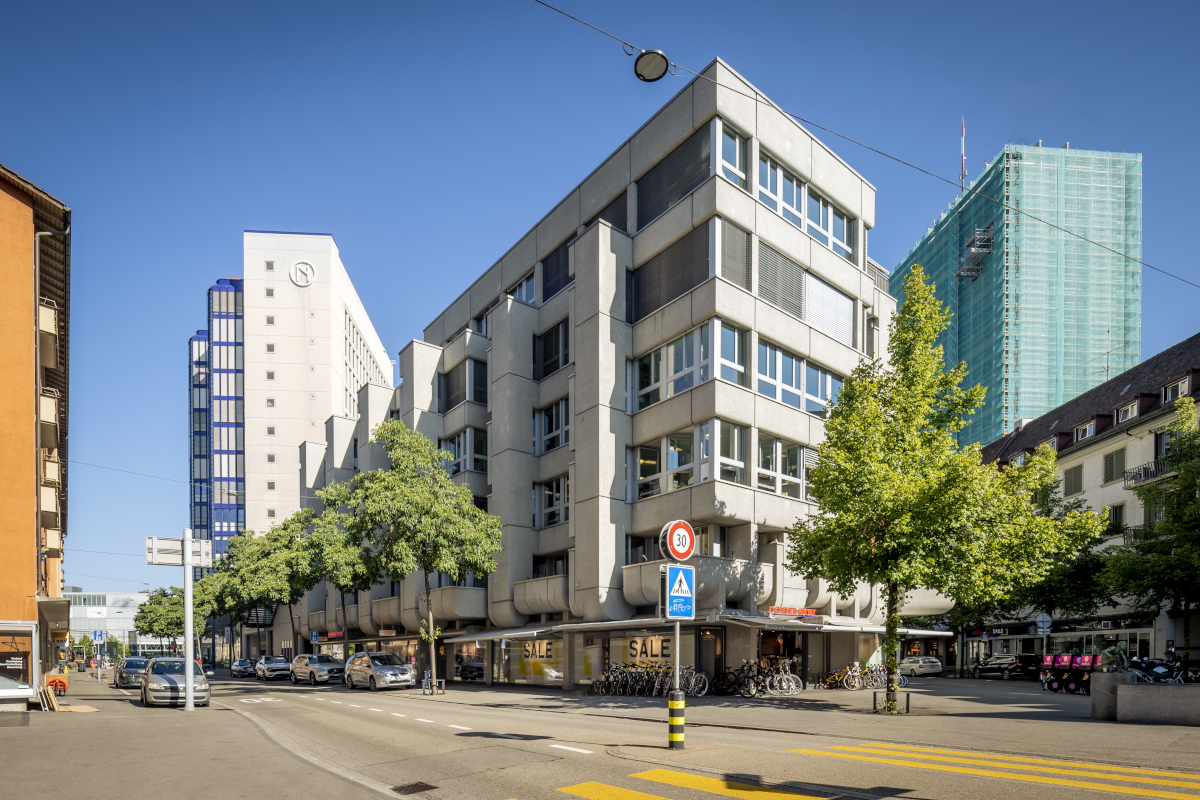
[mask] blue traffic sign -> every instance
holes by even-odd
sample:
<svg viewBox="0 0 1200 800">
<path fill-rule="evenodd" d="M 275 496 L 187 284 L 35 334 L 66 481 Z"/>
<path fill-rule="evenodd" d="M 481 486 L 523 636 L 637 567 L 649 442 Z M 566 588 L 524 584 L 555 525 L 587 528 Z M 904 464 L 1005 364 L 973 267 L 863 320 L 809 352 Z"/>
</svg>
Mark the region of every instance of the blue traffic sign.
<svg viewBox="0 0 1200 800">
<path fill-rule="evenodd" d="M 667 564 L 667 590 L 666 619 L 691 620 L 695 618 L 695 568 L 691 566 L 672 564 Z"/>
<path fill-rule="evenodd" d="M 314 645 L 318 643 L 318 632 L 314 630 L 310 632 L 310 642 Z"/>
<path fill-rule="evenodd" d="M 103 631 L 95 630 L 93 633 L 93 642 L 100 643 L 104 641 Z"/>
</svg>

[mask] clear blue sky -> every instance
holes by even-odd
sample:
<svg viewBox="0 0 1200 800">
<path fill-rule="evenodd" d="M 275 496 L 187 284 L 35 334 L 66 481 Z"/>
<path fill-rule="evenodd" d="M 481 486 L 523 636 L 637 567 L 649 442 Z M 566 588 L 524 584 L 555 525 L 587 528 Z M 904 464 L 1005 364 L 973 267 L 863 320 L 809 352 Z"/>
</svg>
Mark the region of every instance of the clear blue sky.
<svg viewBox="0 0 1200 800">
<path fill-rule="evenodd" d="M 170 478 L 170 483 L 76 464 L 71 473 L 67 582 L 100 592 L 179 583 L 173 570 L 143 565 L 145 535 L 177 536 L 187 521 L 185 341 L 204 322 L 205 291 L 215 278 L 240 276 L 242 229 L 331 231 L 387 349 L 394 354 L 684 84 L 684 77 L 640 85 L 618 44 L 528 0 L 487 3 L 131 3 L 3 4 L 0 28 L 8 32 L 0 52 L 0 161 L 74 208 L 71 459 Z M 687 3 L 560 0 L 562 8 L 696 70 L 719 55 L 786 109 L 953 179 L 959 170 L 959 117 L 968 119 L 968 167 L 973 177 L 1008 141 L 1144 153 L 1144 259 L 1200 283 L 1192 238 L 1197 216 L 1197 70 L 1193 35 L 1200 22 L 1196 3 L 963 4 L 959 3 Z M 879 188 L 870 255 L 891 269 L 956 193 L 953 188 L 835 138 L 816 133 Z M 1143 358 L 1196 332 L 1199 290 L 1146 271 L 1143 279 Z"/>
</svg>

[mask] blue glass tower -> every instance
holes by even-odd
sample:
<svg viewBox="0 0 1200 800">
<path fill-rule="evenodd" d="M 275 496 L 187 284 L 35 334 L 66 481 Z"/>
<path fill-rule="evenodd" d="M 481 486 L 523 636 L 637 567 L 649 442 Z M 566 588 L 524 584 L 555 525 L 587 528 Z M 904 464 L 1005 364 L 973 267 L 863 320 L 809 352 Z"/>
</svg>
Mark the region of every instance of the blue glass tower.
<svg viewBox="0 0 1200 800">
<path fill-rule="evenodd" d="M 209 527 L 211 517 L 210 500 L 210 411 L 208 345 L 208 330 L 199 330 L 189 340 L 189 450 L 190 456 L 189 473 L 191 482 L 189 519 L 194 539 L 211 539 L 211 531 Z"/>
</svg>

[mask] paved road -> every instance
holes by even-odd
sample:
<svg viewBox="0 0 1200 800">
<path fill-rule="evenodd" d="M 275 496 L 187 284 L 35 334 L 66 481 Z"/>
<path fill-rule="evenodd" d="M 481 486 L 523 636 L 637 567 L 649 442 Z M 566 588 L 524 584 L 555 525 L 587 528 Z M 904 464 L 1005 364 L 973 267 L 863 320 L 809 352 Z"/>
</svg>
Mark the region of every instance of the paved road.
<svg viewBox="0 0 1200 800">
<path fill-rule="evenodd" d="M 310 797 L 396 797 L 391 788 L 420 782 L 432 786 L 418 797 L 529 800 L 575 797 L 614 800 L 697 800 L 720 797 L 908 797 L 935 800 L 972 800 L 1001 793 L 1038 800 L 1125 796 L 1200 798 L 1200 771 L 1125 763 L 1121 740 L 1142 730 L 1094 723 L 939 715 L 905 718 L 907 737 L 877 718 L 851 711 L 805 711 L 717 699 L 689 707 L 688 715 L 770 719 L 797 716 L 847 720 L 842 732 L 735 729 L 713 726 L 689 727 L 685 752 L 665 750 L 666 726 L 650 715 L 654 701 L 588 700 L 559 693 L 455 687 L 444 697 L 429 698 L 413 692 L 372 693 L 335 687 L 295 687 L 282 682 L 216 679 L 215 706 L 189 715 L 175 709 L 142 709 L 134 697 L 91 684 L 67 702 L 86 702 L 100 709 L 96 714 L 30 714 L 24 729 L 0 725 L 0 763 L 7 777 L 24 774 L 14 767 L 57 743 L 66 763 L 54 774 L 72 783 L 90 776 L 124 782 L 141 774 L 121 797 L 257 797 L 303 792 Z M 1054 725 L 1082 725 L 1107 744 L 1108 758 L 1085 761 L 1046 755 L 1035 745 L 1042 729 L 1053 735 Z M 1036 683 L 1004 689 L 977 682 L 930 682 L 924 702 L 964 703 L 997 707 L 999 691 L 1036 690 Z M 960 726 L 1019 728 L 1025 736 L 998 749 L 983 748 Z M 163 769 L 164 754 L 179 751 L 187 741 L 193 753 L 178 776 Z M 939 731 L 959 727 L 955 745 L 926 743 Z M 843 703 L 848 692 L 810 699 L 811 703 Z M 1190 765 L 1196 750 L 1175 750 L 1180 768 Z M 1188 729 L 1165 729 L 1178 740 L 1192 734 Z M 7 789 L 35 788 L 18 780 Z M 1064 702 L 1061 696 L 1038 702 Z"/>
</svg>

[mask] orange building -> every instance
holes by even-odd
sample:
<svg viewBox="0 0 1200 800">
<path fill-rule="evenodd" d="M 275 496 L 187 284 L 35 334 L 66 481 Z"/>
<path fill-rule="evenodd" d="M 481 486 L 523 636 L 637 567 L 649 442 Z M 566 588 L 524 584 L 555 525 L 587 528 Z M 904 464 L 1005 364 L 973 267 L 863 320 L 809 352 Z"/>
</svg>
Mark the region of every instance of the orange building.
<svg viewBox="0 0 1200 800">
<path fill-rule="evenodd" d="M 69 601 L 63 595 L 62 561 L 67 512 L 68 370 L 70 277 L 70 208 L 0 164 L 0 446 L 0 710 L 24 710 L 65 646 L 69 629 Z"/>
</svg>

